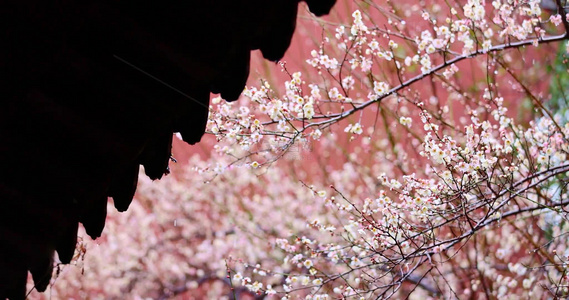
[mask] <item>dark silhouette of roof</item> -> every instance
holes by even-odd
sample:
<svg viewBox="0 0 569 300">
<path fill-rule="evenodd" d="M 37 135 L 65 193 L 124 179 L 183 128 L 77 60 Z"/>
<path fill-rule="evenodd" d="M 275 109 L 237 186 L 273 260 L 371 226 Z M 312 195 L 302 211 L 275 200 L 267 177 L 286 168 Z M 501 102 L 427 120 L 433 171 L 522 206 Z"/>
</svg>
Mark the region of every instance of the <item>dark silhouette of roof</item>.
<svg viewBox="0 0 569 300">
<path fill-rule="evenodd" d="M 168 172 L 173 132 L 180 132 L 186 143 L 195 144 L 201 139 L 206 125 L 210 92 L 219 93 L 228 101 L 236 100 L 243 89 L 249 73 L 250 50 L 260 49 L 266 59 L 277 61 L 285 54 L 294 31 L 299 0 L 138 1 L 2 0 L 0 19 L 4 25 L 0 34 L 0 286 L 0 298 L 24 299 L 26 291 L 27 273 L 31 271 L 37 291 L 44 291 L 51 280 L 55 250 L 63 264 L 71 261 L 76 246 L 78 223 L 82 223 L 92 239 L 100 236 L 105 223 L 107 198 L 111 196 L 118 211 L 126 211 L 136 190 L 139 165 L 143 165 L 146 175 L 155 180 Z M 306 0 L 310 10 L 317 15 L 327 14 L 336 0 Z"/>
</svg>

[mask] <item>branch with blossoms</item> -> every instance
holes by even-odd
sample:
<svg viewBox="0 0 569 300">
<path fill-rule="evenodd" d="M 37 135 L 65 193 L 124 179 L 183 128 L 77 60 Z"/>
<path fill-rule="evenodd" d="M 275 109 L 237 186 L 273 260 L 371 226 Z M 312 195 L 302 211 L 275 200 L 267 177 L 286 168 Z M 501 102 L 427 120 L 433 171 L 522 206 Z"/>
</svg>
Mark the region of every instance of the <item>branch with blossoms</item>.
<svg viewBox="0 0 569 300">
<path fill-rule="evenodd" d="M 565 216 L 562 211 L 569 202 L 561 191 L 554 202 L 547 189 L 556 185 L 566 185 L 567 130 L 543 103 L 543 97 L 536 95 L 512 70 L 511 50 L 557 43 L 569 39 L 567 17 L 556 13 L 543 22 L 539 1 L 492 2 L 493 10 L 479 1 L 472 0 L 461 6 L 461 14 L 449 3 L 449 15 L 442 14 L 444 25 L 438 26 L 442 18 L 425 10 L 421 13 L 424 23 L 419 35 L 411 36 L 402 17 L 397 23 L 387 16 L 390 27 L 373 25 L 373 12 L 366 11 L 368 25 L 359 9 L 354 12 L 351 25 L 337 27 L 333 37 L 326 37 L 318 50 L 313 50 L 308 62 L 318 73 L 318 79 L 306 80 L 300 72 L 290 73 L 284 64 L 282 69 L 289 77 L 282 97 L 265 80 L 260 87 L 247 88 L 243 94 L 251 101 L 236 112 L 232 105 L 215 100 L 209 123 L 211 130 L 222 144 L 233 144 L 238 147 L 218 147 L 221 153 L 229 153 L 239 161 L 250 159 L 253 168 L 271 164 L 296 143 L 325 139 L 327 132 L 334 134 L 333 127 L 345 122 L 344 132 L 354 141 L 361 135 L 373 136 L 378 119 L 383 119 L 385 132 L 395 154 L 406 151 L 391 131 L 398 126 L 418 143 L 410 150 L 427 161 L 424 169 L 399 166 L 401 180 L 378 176 L 379 198 L 367 197 L 361 205 L 335 187 L 333 191 L 341 199 L 325 198 L 326 205 L 346 215 L 327 225 L 314 221 L 308 226 L 327 232 L 332 228 L 343 228 L 331 234 L 343 239 L 334 243 L 321 244 L 309 239 L 281 240 L 277 243 L 297 266 L 282 274 L 286 279 L 281 291 L 285 296 L 297 291 L 310 289 L 314 299 L 323 299 L 325 290 L 347 297 L 390 297 L 422 290 L 431 296 L 484 293 L 488 297 L 523 291 L 537 279 L 523 279 L 523 290 L 512 277 L 505 278 L 493 265 L 488 266 L 500 286 L 493 287 L 492 277 L 478 266 L 482 243 L 477 241 L 495 230 L 496 224 L 520 231 L 519 218 L 538 224 L 543 214 L 550 212 Z M 510 93 L 498 84 L 508 76 L 515 81 L 511 90 L 522 90 L 543 116 L 535 126 L 541 130 L 525 128 L 514 123 L 501 95 Z M 565 269 L 559 267 L 561 262 L 545 250 L 547 242 L 525 234 L 522 241 L 537 248 L 534 252 L 546 260 L 536 270 L 552 269 L 550 284 L 542 284 L 544 290 L 557 290 L 556 296 L 563 295 Z M 470 117 L 471 123 L 460 121 L 466 130 L 459 130 L 453 115 L 449 107 L 451 101 L 432 96 L 427 104 L 413 88 L 428 79 L 446 89 L 445 93 L 458 95 L 460 108 Z M 485 88 L 478 96 L 467 91 L 459 78 L 462 62 L 485 58 Z M 376 107 L 373 128 L 364 134 L 366 112 Z M 523 276 L 529 268 L 516 263 L 509 271 Z M 504 260 L 510 250 L 499 248 L 494 257 L 496 261 Z M 455 276 L 463 272 L 474 281 L 466 282 Z M 332 273 L 324 267 L 330 263 L 336 267 Z M 388 118 L 398 121 L 399 125 L 388 124 Z M 416 115 L 409 114 L 410 107 L 418 111 Z M 418 118 L 422 127 L 413 126 Z M 464 271 L 464 262 L 471 266 Z"/>
<path fill-rule="evenodd" d="M 527 173 L 521 168 L 512 173 L 512 179 L 504 181 L 500 165 L 505 159 L 492 159 L 494 152 L 484 154 L 485 145 L 496 145 L 488 141 L 480 143 L 481 135 L 473 134 L 471 140 L 476 146 L 472 148 L 460 147 L 449 150 L 468 156 L 460 159 L 441 158 L 431 179 L 418 179 L 413 176 L 405 176 L 403 183 L 380 175 L 382 183 L 387 189 L 381 189 L 377 199 L 365 198 L 362 204 L 353 202 L 336 188 L 330 187 L 336 196 L 326 197 L 326 192 L 313 190 L 337 213 L 344 216 L 338 224 L 325 224 L 316 219 L 308 224 L 313 228 L 340 238 L 334 243 L 321 243 L 304 237 L 277 240 L 276 245 L 289 254 L 294 267 L 285 274 L 286 279 L 281 292 L 286 296 L 310 288 L 313 296 L 323 300 L 322 290 L 346 297 L 384 297 L 399 296 L 422 290 L 432 296 L 448 294 L 448 290 L 458 298 L 463 292 L 476 290 L 477 284 L 470 283 L 471 288 L 453 292 L 461 278 L 456 276 L 465 267 L 453 266 L 452 261 L 469 255 L 467 248 L 479 246 L 476 240 L 501 227 L 518 227 L 526 222 L 537 222 L 544 213 L 552 212 L 568 218 L 562 209 L 569 203 L 565 192 L 560 199 L 550 196 L 544 197 L 542 189 L 554 182 L 567 182 L 566 174 L 569 169 L 569 164 L 565 163 L 567 142 L 555 135 L 555 127 L 544 118 L 536 127 L 546 126 L 552 132 L 540 132 L 532 143 L 550 145 L 545 149 L 532 149 L 551 155 L 546 161 L 539 157 L 539 171 Z M 501 273 L 517 273 L 517 280 L 497 273 L 492 275 L 504 285 L 488 289 L 490 294 L 501 297 L 507 292 L 528 296 L 517 285 L 522 278 L 524 289 L 528 289 L 538 274 L 549 268 L 556 272 L 560 284 L 564 284 L 565 267 L 554 254 L 543 251 L 551 241 L 525 236 L 530 247 L 524 247 L 542 255 L 541 269 L 518 263 L 510 265 Z M 494 254 L 485 254 L 497 264 L 508 257 L 515 248 L 499 248 Z M 430 150 L 431 160 L 439 160 L 438 151 Z M 490 274 L 483 274 L 483 284 L 491 284 Z M 531 129 L 519 135 L 533 138 L 534 133 Z M 554 290 L 560 285 L 544 285 L 544 290 Z M 510 149 L 495 147 L 509 153 L 516 152 L 515 145 Z M 264 273 L 269 277 L 276 273 L 267 268 Z M 553 296 L 562 297 L 565 292 L 559 291 Z M 491 270 L 501 270 L 495 266 L 486 266 Z M 330 273 L 330 264 L 335 266 L 334 273 Z M 477 265 L 488 260 L 483 258 Z M 263 289 L 256 287 L 257 293 Z M 241 279 L 239 274 L 234 278 Z M 458 144 L 450 142 L 450 146 Z"/>
<path fill-rule="evenodd" d="M 291 253 L 298 261 L 310 256 L 301 264 L 312 271 L 314 287 L 306 284 L 310 277 L 305 275 L 290 275 L 283 291 L 290 293 L 294 291 L 294 283 L 299 281 L 313 288 L 315 293 L 328 284 L 335 286 L 334 292 L 347 297 L 387 297 L 396 296 L 401 288 L 414 282 L 411 292 L 415 289 L 422 289 L 432 296 L 445 294 L 445 288 L 453 289 L 457 279 L 450 275 L 457 272 L 448 261 L 462 257 L 465 251 L 483 231 L 492 231 L 494 224 L 510 224 L 512 218 L 531 220 L 546 212 L 555 212 L 566 218 L 566 214 L 560 210 L 569 204 L 566 194 L 557 200 L 540 195 L 540 190 L 554 182 L 568 182 L 566 174 L 569 169 L 569 164 L 564 163 L 569 144 L 555 132 L 556 128 L 544 117 L 536 127 L 546 126 L 547 130 L 535 136 L 533 129 L 518 133 L 534 145 L 532 151 L 550 154 L 547 160 L 539 156 L 539 172 L 516 167 L 518 162 L 513 161 L 503 166 L 505 159 L 496 157 L 522 150 L 517 148 L 521 141 L 511 144 L 505 139 L 504 144 L 484 140 L 483 134 L 466 133 L 470 144 L 462 148 L 448 139 L 442 156 L 440 149 L 430 147 L 426 155 L 437 165 L 430 179 L 419 179 L 414 176 L 403 176 L 403 183 L 380 175 L 381 182 L 389 190 L 380 190 L 378 199 L 365 198 L 363 205 L 356 204 L 334 187 L 331 188 L 342 200 L 331 197 L 324 200 L 339 211 L 352 216 L 342 230 L 335 232 L 344 239 L 336 244 L 318 244 L 314 246 L 314 242 L 297 239 L 294 244 L 284 239 L 277 243 L 282 249 Z M 544 270 L 550 267 L 563 277 L 566 269 L 552 256 L 545 255 Z M 322 268 L 331 261 L 337 265 L 345 264 L 344 271 L 329 275 Z M 332 226 L 315 221 L 309 224 L 318 229 L 326 231 Z M 496 259 L 503 259 L 507 250 L 498 248 Z M 514 171 L 502 172 L 508 168 L 518 168 Z M 549 146 L 545 149 L 539 149 L 538 144 Z M 343 281 L 345 285 L 337 286 L 336 281 Z M 518 152 L 517 157 L 521 159 L 526 156 Z M 356 285 L 350 282 L 360 278 Z M 393 193 L 395 197 L 388 197 L 387 193 Z M 562 296 L 564 292 L 559 292 L 556 297 Z M 534 246 L 533 237 L 528 237 Z M 515 269 L 524 268 L 516 264 Z"/>
<path fill-rule="evenodd" d="M 233 154 L 238 162 L 265 153 L 273 153 L 274 157 L 265 160 L 267 164 L 279 158 L 296 143 L 307 143 L 311 140 L 318 140 L 325 129 L 360 113 L 359 121 L 348 123 L 344 130 L 355 136 L 363 134 L 362 115 L 364 111 L 389 99 L 394 99 L 398 102 L 406 100 L 421 110 L 424 102 L 407 98 L 406 92 L 414 85 L 429 79 L 438 79 L 450 85 L 460 62 L 483 56 L 496 59 L 495 55 L 509 50 L 558 42 L 568 39 L 568 33 L 548 35 L 542 24 L 551 23 L 555 27 L 567 24 L 566 16 L 556 15 L 550 17 L 548 21 L 542 21 L 539 1 L 523 1 L 514 6 L 493 1 L 494 10 L 483 7 L 481 2 L 469 1 L 462 9 L 462 17 L 454 8 L 450 8 L 450 15 L 443 26 L 434 26 L 438 21 L 425 11 L 422 16 L 426 24 L 431 26 L 415 37 L 405 35 L 405 22 L 395 23 L 389 21 L 392 29 L 383 29 L 376 25 L 368 26 L 364 23 L 362 13 L 358 10 L 353 13 L 353 20 L 351 26 L 338 26 L 334 38 L 325 38 L 319 50 L 313 50 L 308 62 L 321 76 L 321 84 L 307 83 L 300 72 L 291 73 L 282 65 L 290 80 L 285 83 L 285 93 L 281 98 L 266 81 L 259 87 L 249 87 L 243 93 L 251 102 L 239 107 L 214 99 L 208 128 L 218 139 L 230 144 L 237 144 L 243 151 Z M 358 82 L 362 90 L 368 89 L 367 100 L 360 97 L 351 97 Z M 420 73 L 406 79 L 408 71 L 420 66 Z M 413 119 L 402 115 L 399 122 L 407 126 Z M 393 38 L 402 39 L 408 47 L 404 50 Z M 400 55 L 408 50 L 417 54 L 405 56 Z M 391 71 L 396 76 L 386 74 L 385 70 Z M 228 147 L 218 149 L 227 153 Z M 541 102 L 536 99 L 535 105 L 540 106 Z"/>
</svg>

